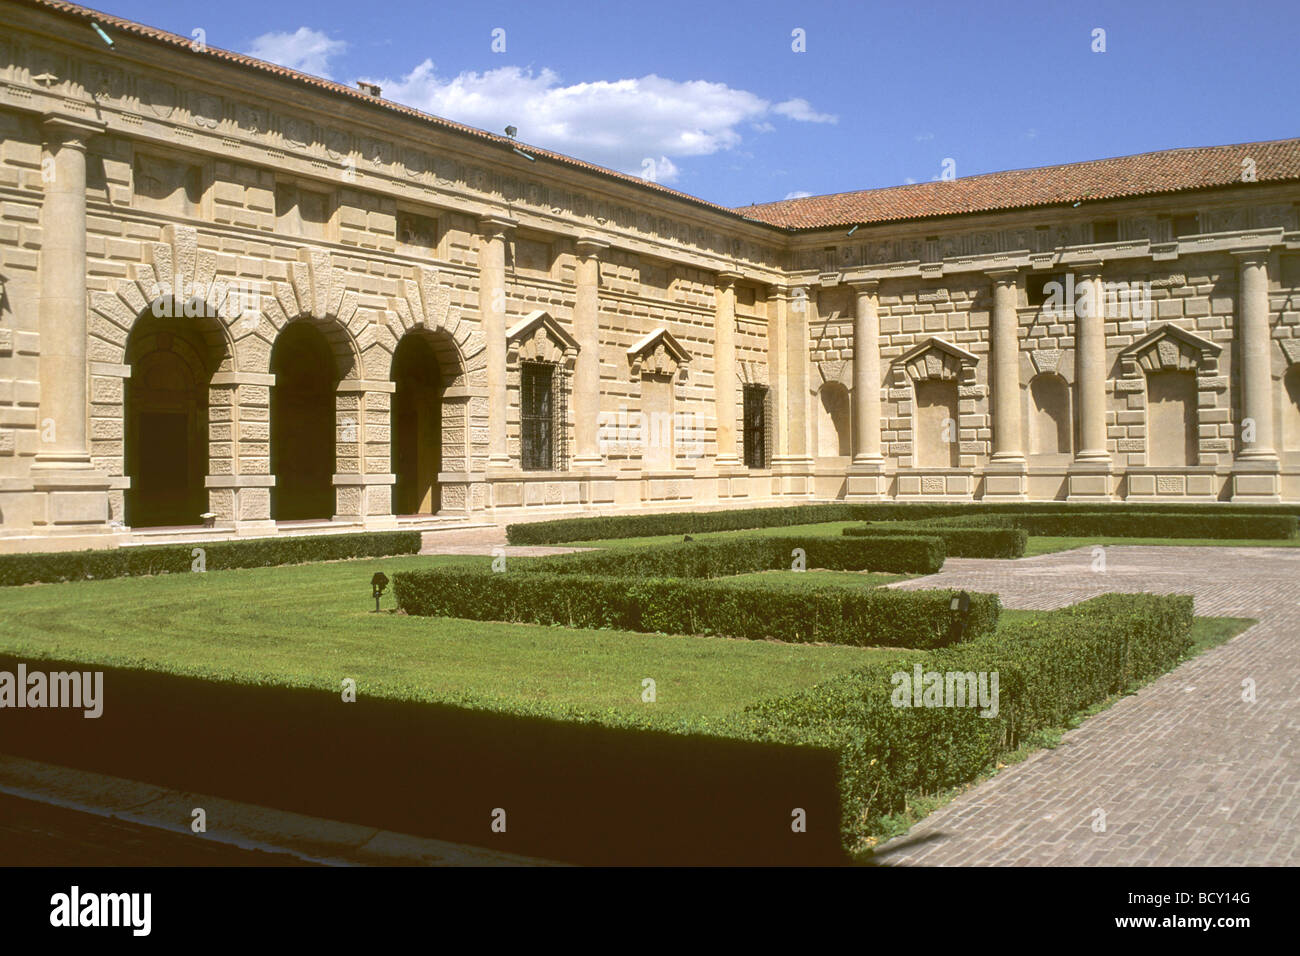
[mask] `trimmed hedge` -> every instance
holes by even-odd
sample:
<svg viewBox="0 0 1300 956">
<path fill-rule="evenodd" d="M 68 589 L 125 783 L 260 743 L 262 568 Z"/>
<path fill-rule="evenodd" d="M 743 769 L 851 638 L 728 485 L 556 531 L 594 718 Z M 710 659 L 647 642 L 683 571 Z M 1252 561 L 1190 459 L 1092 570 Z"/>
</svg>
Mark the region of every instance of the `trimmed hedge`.
<svg viewBox="0 0 1300 956">
<path fill-rule="evenodd" d="M 422 535 L 417 531 L 396 531 L 319 536 L 303 535 L 256 539 L 78 551 L 0 555 L 0 586 L 146 575 L 191 572 L 195 547 L 204 550 L 206 571 L 299 564 L 322 561 L 419 553 Z"/>
<path fill-rule="evenodd" d="M 1021 528 L 1033 536 L 1074 537 L 1102 536 L 1121 537 L 1283 540 L 1296 537 L 1298 519 L 1293 515 L 1230 514 L 1209 514 L 1191 511 L 1180 513 L 1156 512 L 1126 512 L 1111 514 L 1082 513 L 1076 514 L 1030 513 L 1007 515 L 968 515 L 938 518 L 920 525 L 912 523 L 902 527 L 892 522 L 886 526 L 890 532 L 936 531 L 942 527 L 965 528 Z"/>
<path fill-rule="evenodd" d="M 574 627 L 779 640 L 796 643 L 820 642 L 846 645 L 933 648 L 950 643 L 950 591 L 901 591 L 831 587 L 794 592 L 753 582 L 688 579 L 631 579 L 578 574 L 498 573 L 476 569 L 442 567 L 394 574 L 394 594 L 399 608 L 408 614 Z M 996 626 L 1001 606 L 996 595 L 973 594 L 963 640 L 990 633 Z"/>
<path fill-rule="evenodd" d="M 795 548 L 804 549 L 807 569 L 816 569 L 930 574 L 939 571 L 946 557 L 942 539 L 952 531 L 922 537 L 892 535 L 887 539 L 789 538 L 744 537 L 687 542 L 628 549 L 612 549 L 513 561 L 512 567 L 534 572 L 600 575 L 630 577 L 717 578 L 753 572 L 791 568 Z M 974 532 L 978 534 L 1004 534 L 1008 532 Z"/>
<path fill-rule="evenodd" d="M 755 704 L 732 719 L 727 731 L 762 740 L 836 748 L 841 754 L 841 832 L 846 846 L 851 849 L 886 815 L 903 810 L 908 793 L 931 793 L 970 781 L 989 768 L 999 752 L 1015 748 L 1026 732 L 1061 725 L 1067 717 L 1126 689 L 1130 681 L 1148 678 L 1172 668 L 1190 646 L 1191 600 L 1189 596 L 1107 595 L 1070 608 L 1002 626 L 995 633 L 924 656 L 903 657 L 830 679 L 804 691 Z M 917 663 L 927 672 L 999 675 L 997 715 L 981 716 L 979 707 L 894 706 L 895 674 L 913 675 Z"/>
<path fill-rule="evenodd" d="M 843 530 L 843 536 L 877 538 L 905 534 L 934 535 L 941 539 L 948 556 L 982 558 L 1018 558 L 1024 555 L 1029 535 L 1025 530 L 1017 528 L 977 527 L 947 527 L 934 522 L 891 522 L 850 527 Z"/>
<path fill-rule="evenodd" d="M 1099 514 L 1119 516 L 1128 512 L 1174 514 L 1242 516 L 1248 515 L 1300 517 L 1300 504 L 1248 505 L 1221 503 L 1194 505 L 1171 503 L 1086 503 L 1046 502 L 973 503 L 958 502 L 858 503 L 836 502 L 828 503 L 720 511 L 580 517 L 508 525 L 507 538 L 511 544 L 543 545 L 574 541 L 665 535 L 677 535 L 839 521 L 918 520 L 950 516 L 1030 513 L 1041 514 Z"/>
</svg>

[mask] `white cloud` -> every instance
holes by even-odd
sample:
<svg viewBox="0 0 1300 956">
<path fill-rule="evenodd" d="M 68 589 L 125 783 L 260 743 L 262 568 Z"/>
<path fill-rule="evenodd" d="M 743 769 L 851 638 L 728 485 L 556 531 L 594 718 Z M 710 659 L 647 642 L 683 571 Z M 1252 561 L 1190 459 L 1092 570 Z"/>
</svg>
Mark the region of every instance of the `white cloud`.
<svg viewBox="0 0 1300 956">
<path fill-rule="evenodd" d="M 775 105 L 757 95 L 716 82 L 672 80 L 652 74 L 643 77 L 565 85 L 557 73 L 549 69 L 534 70 L 510 66 L 482 72 L 463 72 L 453 77 L 442 77 L 428 58 L 403 77 L 374 79 L 384 90 L 385 97 L 449 119 L 500 133 L 508 124 L 518 127 L 519 140 L 639 176 L 651 169 L 656 182 L 670 183 L 678 179 L 680 158 L 708 155 L 737 148 L 743 140 L 740 130 L 747 126 L 762 129 L 774 115 L 797 121 L 825 122 L 802 99 Z"/>
<path fill-rule="evenodd" d="M 292 33 L 284 32 L 269 32 L 254 38 L 248 55 L 289 68 L 325 78 L 331 78 L 328 63 L 331 58 L 344 52 L 348 46 L 345 41 L 330 39 L 325 33 L 302 26 Z"/>
<path fill-rule="evenodd" d="M 918 142 L 925 142 L 934 140 L 935 136 L 933 132 L 926 132 L 924 133 L 916 134 L 914 138 Z"/>
<path fill-rule="evenodd" d="M 812 193 L 800 190 L 796 190 L 788 193 L 785 195 L 784 200 L 788 200 L 802 198 L 810 197 Z"/>
<path fill-rule="evenodd" d="M 820 113 L 816 112 L 806 100 L 799 98 L 792 98 L 774 106 L 772 111 L 796 121 L 834 124 L 838 122 L 838 117 L 832 114 Z"/>
</svg>

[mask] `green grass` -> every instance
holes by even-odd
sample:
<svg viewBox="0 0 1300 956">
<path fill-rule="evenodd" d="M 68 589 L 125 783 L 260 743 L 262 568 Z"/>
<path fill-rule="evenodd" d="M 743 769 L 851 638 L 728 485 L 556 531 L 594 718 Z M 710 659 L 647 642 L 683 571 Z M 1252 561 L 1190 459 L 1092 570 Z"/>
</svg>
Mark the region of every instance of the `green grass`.
<svg viewBox="0 0 1300 956">
<path fill-rule="evenodd" d="M 1300 539 L 1191 539 L 1104 537 L 1091 538 L 1032 536 L 1028 539 L 1025 555 L 1027 557 L 1084 547 L 1105 546 L 1173 546 L 1208 547 L 1300 547 Z"/>
<path fill-rule="evenodd" d="M 731 576 L 729 580 L 745 583 L 760 583 L 765 586 L 772 586 L 788 590 L 812 590 L 820 587 L 833 586 L 871 588 L 908 578 L 915 575 L 848 571 L 812 571 L 803 572 L 787 571 L 765 571 Z"/>
<path fill-rule="evenodd" d="M 854 861 L 860 864 L 870 864 L 875 847 L 888 840 L 902 835 L 927 815 L 945 806 L 958 796 L 984 782 L 1001 770 L 1023 761 L 1040 749 L 1054 749 L 1068 731 L 1077 727 L 1086 719 L 1114 705 L 1121 697 L 1139 690 L 1147 682 L 1133 682 L 1122 695 L 1116 695 L 1074 714 L 1065 726 L 1040 730 L 1022 740 L 1016 750 L 999 755 L 995 768 L 968 783 L 936 793 L 924 794 L 909 794 L 903 811 L 882 819 L 878 828 L 867 841 L 868 845 L 854 853 Z M 1254 619 L 1226 617 L 1194 617 L 1191 629 L 1192 644 L 1182 659 L 1188 660 L 1226 642 L 1257 623 Z M 999 623 L 1006 623 L 1042 615 L 1046 612 L 1004 609 Z M 1161 675 L 1155 675 L 1151 680 L 1158 679 Z"/>
<path fill-rule="evenodd" d="M 376 569 L 388 574 L 438 564 L 490 562 L 490 558 L 411 556 L 294 566 L 40 585 L 0 590 L 0 651 L 29 659 L 68 659 L 107 666 L 126 666 L 233 682 L 321 688 L 337 692 L 344 677 L 355 678 L 362 695 L 512 709 L 520 704 L 561 716 L 575 708 L 615 720 L 630 719 L 667 727 L 681 719 L 727 714 L 762 698 L 800 689 L 894 651 L 609 631 L 584 631 L 528 625 L 396 615 L 391 591 L 381 601 L 388 613 L 374 614 L 368 581 Z M 657 702 L 641 703 L 641 681 L 648 676 L 657 682 Z M 830 575 L 865 583 L 870 575 Z M 815 576 L 789 574 L 800 586 Z"/>
</svg>

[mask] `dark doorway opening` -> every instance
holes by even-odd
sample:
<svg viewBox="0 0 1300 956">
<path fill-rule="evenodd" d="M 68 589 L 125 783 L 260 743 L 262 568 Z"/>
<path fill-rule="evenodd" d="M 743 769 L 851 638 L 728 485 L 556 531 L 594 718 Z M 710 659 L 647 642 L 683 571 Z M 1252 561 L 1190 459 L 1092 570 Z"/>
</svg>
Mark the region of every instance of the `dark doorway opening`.
<svg viewBox="0 0 1300 956">
<path fill-rule="evenodd" d="M 392 378 L 396 386 L 391 413 L 392 463 L 396 480 L 394 491 L 394 511 L 400 515 L 419 515 L 436 514 L 441 506 L 438 474 L 441 469 L 442 445 L 442 372 L 433 346 L 425 335 L 412 333 L 403 337 L 394 354 Z"/>
<path fill-rule="evenodd" d="M 132 483 L 125 496 L 126 524 L 135 527 L 199 525 L 207 504 L 205 481 L 208 469 L 208 389 L 212 370 L 204 341 L 193 319 L 160 319 L 148 314 L 138 321 L 129 339 L 126 356 L 131 372 L 124 395 L 124 467 Z"/>
<path fill-rule="evenodd" d="M 333 480 L 335 465 L 335 397 L 339 379 L 331 347 L 322 332 L 306 321 L 293 322 L 281 332 L 272 351 L 270 371 L 277 377 L 270 396 L 271 436 L 271 470 L 277 481 L 272 491 L 272 517 L 276 520 L 330 519 L 336 510 Z"/>
</svg>

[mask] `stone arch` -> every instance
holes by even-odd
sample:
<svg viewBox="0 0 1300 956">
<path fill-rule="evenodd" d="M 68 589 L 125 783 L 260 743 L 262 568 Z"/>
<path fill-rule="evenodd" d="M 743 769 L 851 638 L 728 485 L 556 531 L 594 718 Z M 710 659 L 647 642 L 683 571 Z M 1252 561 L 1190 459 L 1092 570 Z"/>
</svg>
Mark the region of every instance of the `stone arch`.
<svg viewBox="0 0 1300 956">
<path fill-rule="evenodd" d="M 87 354 L 90 380 L 92 455 L 113 476 L 110 494 L 110 513 L 125 516 L 127 498 L 132 497 L 127 462 L 127 423 L 126 400 L 131 372 L 127 357 L 128 341 L 138 322 L 148 317 L 169 316 L 185 319 L 201 339 L 209 385 L 207 405 L 216 408 L 228 400 L 219 378 L 237 367 L 238 357 L 232 314 L 236 301 L 231 300 L 228 282 L 216 277 L 216 254 L 210 250 L 198 250 L 196 229 L 168 224 L 162 228 L 162 241 L 143 244 L 143 262 L 131 265 L 128 277 L 113 280 L 108 291 L 93 291 L 89 297 Z M 227 467 L 218 463 L 232 454 L 228 444 L 214 444 L 211 468 Z"/>
<path fill-rule="evenodd" d="M 1071 405 L 1071 389 L 1063 377 L 1054 371 L 1046 371 L 1035 375 L 1030 381 L 1028 387 L 1028 447 L 1030 455 L 1070 455 L 1073 450 L 1073 417 Z"/>
<path fill-rule="evenodd" d="M 435 514 L 442 510 L 443 486 L 441 473 L 468 471 L 467 421 L 470 392 L 464 387 L 465 373 L 458 344 L 446 329 L 413 325 L 399 338 L 389 361 L 389 378 L 393 384 L 387 434 L 390 438 L 390 464 L 395 480 L 391 507 L 396 515 Z"/>
<path fill-rule="evenodd" d="M 333 266 L 329 252 L 317 249 L 300 249 L 297 261 L 289 264 L 289 281 L 274 281 L 269 292 L 261 295 L 257 312 L 246 315 L 237 322 L 237 331 L 244 333 L 239 345 L 248 356 L 240 370 L 259 373 L 268 371 L 275 342 L 289 324 L 301 321 L 312 322 L 327 341 L 341 381 L 365 379 L 362 344 L 369 334 L 368 314 L 358 310 L 358 294 L 346 288 L 346 272 Z"/>
<path fill-rule="evenodd" d="M 220 335 L 213 327 L 219 323 L 201 303 L 160 296 L 132 326 L 124 348 L 121 423 L 124 522 L 131 527 L 183 526 L 200 524 L 209 503 L 205 486 L 215 458 L 229 457 L 229 446 L 210 428 L 212 378 L 227 355 Z"/>
<path fill-rule="evenodd" d="M 271 517 L 276 520 L 331 519 L 335 510 L 334 483 L 338 446 L 334 433 L 339 418 L 336 405 L 341 374 L 332 344 L 319 324 L 302 318 L 285 324 L 278 333 L 270 358 L 270 371 L 274 378 L 269 397 L 270 472 L 276 478 L 271 498 Z M 356 437 L 343 435 L 341 440 L 355 442 Z"/>
</svg>

